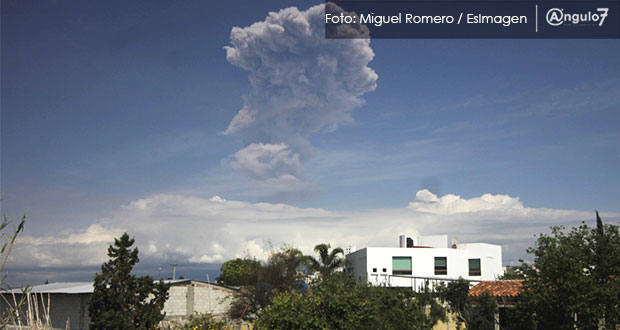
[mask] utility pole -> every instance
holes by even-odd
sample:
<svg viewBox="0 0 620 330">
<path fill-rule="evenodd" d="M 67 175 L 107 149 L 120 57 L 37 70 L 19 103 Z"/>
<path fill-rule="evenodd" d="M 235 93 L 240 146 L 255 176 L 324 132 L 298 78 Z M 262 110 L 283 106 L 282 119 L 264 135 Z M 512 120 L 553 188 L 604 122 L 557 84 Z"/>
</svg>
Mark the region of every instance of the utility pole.
<svg viewBox="0 0 620 330">
<path fill-rule="evenodd" d="M 176 263 L 172 264 L 169 265 L 173 266 L 173 278 L 171 279 L 175 280 L 176 278 L 176 267 L 180 265 Z"/>
</svg>

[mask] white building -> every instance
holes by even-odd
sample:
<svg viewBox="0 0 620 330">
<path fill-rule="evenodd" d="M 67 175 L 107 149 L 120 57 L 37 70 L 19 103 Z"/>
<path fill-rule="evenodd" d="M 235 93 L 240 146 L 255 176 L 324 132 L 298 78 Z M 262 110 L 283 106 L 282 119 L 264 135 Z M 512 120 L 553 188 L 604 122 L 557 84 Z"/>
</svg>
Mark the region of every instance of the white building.
<svg viewBox="0 0 620 330">
<path fill-rule="evenodd" d="M 380 285 L 396 287 L 411 287 L 417 290 L 424 286 L 427 279 L 431 287 L 436 281 L 447 280 L 454 280 L 460 277 L 472 281 L 491 281 L 503 274 L 501 246 L 483 243 L 454 244 L 449 249 L 447 235 L 416 237 L 406 237 L 401 235 L 399 247 L 367 247 L 346 255 L 346 259 L 350 262 L 349 270 L 357 280 L 375 285 Z"/>
</svg>

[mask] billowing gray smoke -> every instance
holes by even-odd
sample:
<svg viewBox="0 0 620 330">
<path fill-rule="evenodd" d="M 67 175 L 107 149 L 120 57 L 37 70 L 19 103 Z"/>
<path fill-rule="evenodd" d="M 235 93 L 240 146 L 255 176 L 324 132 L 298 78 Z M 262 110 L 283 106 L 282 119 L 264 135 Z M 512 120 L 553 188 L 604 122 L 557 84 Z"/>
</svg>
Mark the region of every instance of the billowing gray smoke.
<svg viewBox="0 0 620 330">
<path fill-rule="evenodd" d="M 325 39 L 324 8 L 323 3 L 302 12 L 293 7 L 270 13 L 265 20 L 244 28 L 234 27 L 231 33 L 231 46 L 226 47 L 228 61 L 234 65 L 248 71 L 252 90 L 244 99 L 244 106 L 232 120 L 224 134 L 239 137 L 246 146 L 232 156 L 228 163 L 234 168 L 255 180 L 299 179 L 301 172 L 301 162 L 309 157 L 308 136 L 319 131 L 334 130 L 341 124 L 352 120 L 351 113 L 353 109 L 363 104 L 362 95 L 376 88 L 377 74 L 367 66 L 374 56 L 369 39 L 347 39 L 331 40 Z"/>
</svg>

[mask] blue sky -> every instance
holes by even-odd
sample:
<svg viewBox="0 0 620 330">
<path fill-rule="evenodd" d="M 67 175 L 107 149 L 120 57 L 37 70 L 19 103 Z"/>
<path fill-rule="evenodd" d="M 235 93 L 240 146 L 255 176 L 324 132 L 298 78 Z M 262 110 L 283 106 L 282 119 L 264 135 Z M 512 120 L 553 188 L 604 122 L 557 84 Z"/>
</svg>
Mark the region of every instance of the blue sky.
<svg viewBox="0 0 620 330">
<path fill-rule="evenodd" d="M 344 103 L 346 119 L 328 117 L 339 109 L 315 113 L 310 105 L 291 117 L 291 122 L 273 125 L 265 119 L 260 130 L 224 134 L 243 105 L 257 106 L 263 113 L 282 99 L 263 100 L 251 94 L 258 89 L 247 81 L 250 73 L 226 58 L 233 27 L 243 28 L 264 20 L 268 13 L 295 5 L 302 12 L 318 2 L 237 1 L 229 2 L 186 1 L 78 2 L 2 1 L 1 172 L 2 212 L 13 219 L 28 212 L 27 238 L 34 242 L 42 238 L 73 237 L 100 223 L 105 230 L 135 228 L 138 244 L 150 241 L 146 223 L 117 219 L 135 203 L 163 195 L 207 200 L 213 196 L 250 205 L 261 202 L 302 211 L 337 212 L 336 218 L 363 217 L 406 207 L 423 188 L 439 196 L 455 194 L 467 202 L 484 194 L 506 195 L 532 210 L 554 210 L 566 215 L 566 221 L 551 215 L 529 220 L 538 223 L 537 230 L 553 224 L 572 223 L 599 209 L 614 223 L 620 219 L 620 45 L 619 40 L 373 40 L 363 50 L 375 53 L 370 62 L 355 65 L 372 69 L 376 74 L 376 85 L 353 97 L 364 104 Z M 259 172 L 240 157 L 248 155 L 250 145 L 273 153 L 272 166 Z M 175 260 L 198 262 L 201 254 L 190 248 L 158 259 L 158 246 L 149 260 L 154 264 Z M 219 253 L 215 246 L 201 262 L 216 263 L 236 254 Z M 278 234 L 266 229 L 244 235 L 279 242 Z M 332 46 L 306 51 L 311 60 Z M 438 230 L 453 235 L 459 230 L 439 225 Z M 225 227 L 228 223 L 215 218 L 208 225 Z M 411 230 L 424 231 L 412 215 Z M 286 237 L 298 235 L 294 220 Z M 522 246 L 539 230 L 521 236 Z M 515 219 L 507 217 L 505 227 L 515 226 Z M 518 253 L 508 247 L 512 254 L 505 259 L 516 260 Z M 21 267 L 39 267 L 35 259 Z M 69 259 L 53 265 L 76 265 Z M 280 96 L 277 84 L 268 90 Z M 502 245 L 500 236 L 488 239 Z M 449 221 L 437 213 L 438 221 Z M 343 224 L 337 230 L 350 230 Z"/>
</svg>

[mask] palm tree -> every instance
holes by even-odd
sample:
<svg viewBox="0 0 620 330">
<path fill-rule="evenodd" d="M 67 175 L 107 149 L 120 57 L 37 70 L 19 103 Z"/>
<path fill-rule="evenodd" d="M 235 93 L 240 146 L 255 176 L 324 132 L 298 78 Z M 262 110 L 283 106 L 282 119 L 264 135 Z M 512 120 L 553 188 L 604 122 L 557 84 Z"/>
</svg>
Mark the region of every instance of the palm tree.
<svg viewBox="0 0 620 330">
<path fill-rule="evenodd" d="M 317 259 L 311 256 L 307 256 L 306 259 L 310 272 L 319 272 L 322 277 L 326 277 L 334 273 L 338 269 L 347 265 L 347 261 L 344 257 L 344 252 L 342 248 L 335 248 L 329 251 L 331 247 L 330 244 L 323 243 L 315 246 L 314 251 L 318 254 L 319 258 Z"/>
</svg>

